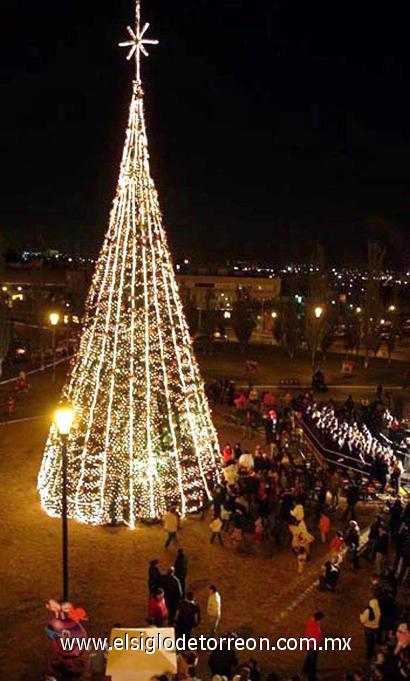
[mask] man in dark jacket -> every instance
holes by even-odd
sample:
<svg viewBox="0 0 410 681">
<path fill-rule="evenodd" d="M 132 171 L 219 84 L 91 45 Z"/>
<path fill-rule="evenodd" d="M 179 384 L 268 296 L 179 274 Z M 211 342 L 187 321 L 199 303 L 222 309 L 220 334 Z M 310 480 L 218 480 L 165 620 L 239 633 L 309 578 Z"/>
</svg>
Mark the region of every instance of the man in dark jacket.
<svg viewBox="0 0 410 681">
<path fill-rule="evenodd" d="M 383 518 L 381 514 L 377 514 L 376 519 L 370 527 L 367 544 L 365 552 L 365 556 L 370 562 L 374 562 L 375 548 L 376 542 L 379 535 L 379 529 L 383 522 Z"/>
<path fill-rule="evenodd" d="M 161 585 L 162 576 L 159 567 L 159 563 L 158 558 L 150 561 L 148 573 L 148 586 L 149 594 L 151 594 L 158 589 Z"/>
<path fill-rule="evenodd" d="M 182 548 L 179 548 L 177 552 L 176 558 L 174 563 L 175 573 L 176 577 L 180 580 L 183 595 L 185 595 L 185 585 L 188 568 L 188 562 L 187 557 Z"/>
<path fill-rule="evenodd" d="M 385 528 L 382 524 L 378 531 L 378 535 L 376 539 L 374 549 L 375 553 L 376 575 L 381 576 L 384 568 L 384 564 L 389 548 L 389 536 Z"/>
<path fill-rule="evenodd" d="M 356 483 L 352 482 L 349 486 L 346 491 L 346 501 L 347 505 L 341 519 L 344 521 L 348 519 L 350 513 L 350 520 L 356 520 L 356 505 L 359 499 L 359 489 Z"/>
<path fill-rule="evenodd" d="M 188 592 L 186 596 L 180 604 L 176 617 L 175 630 L 176 638 L 179 638 L 185 635 L 187 641 L 191 637 L 193 628 L 198 626 L 200 622 L 200 608 L 195 601 L 193 592 Z"/>
<path fill-rule="evenodd" d="M 175 568 L 171 567 L 166 575 L 162 579 L 162 586 L 166 603 L 168 610 L 168 619 L 169 625 L 173 625 L 175 620 L 175 616 L 182 597 L 182 589 L 181 584 L 175 573 Z"/>
<path fill-rule="evenodd" d="M 208 662 L 209 667 L 213 676 L 216 675 L 226 676 L 227 678 L 231 678 L 233 668 L 237 666 L 238 662 L 238 659 L 233 645 L 229 646 L 227 641 L 224 641 L 222 645 L 211 652 Z"/>
</svg>

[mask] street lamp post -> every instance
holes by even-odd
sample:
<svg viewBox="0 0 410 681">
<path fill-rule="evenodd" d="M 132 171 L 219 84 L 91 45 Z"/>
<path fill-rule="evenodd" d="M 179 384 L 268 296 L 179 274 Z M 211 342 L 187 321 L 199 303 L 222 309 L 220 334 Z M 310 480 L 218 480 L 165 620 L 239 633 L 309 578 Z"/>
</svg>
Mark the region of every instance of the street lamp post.
<svg viewBox="0 0 410 681">
<path fill-rule="evenodd" d="M 318 348 L 319 330 L 319 321 L 321 317 L 324 309 L 320 306 L 315 306 L 314 310 L 313 310 L 316 321 L 315 327 L 316 326 L 315 330 L 314 341 L 314 348 L 312 361 L 312 365 L 313 374 L 315 373 L 316 365 L 317 352 Z"/>
<path fill-rule="evenodd" d="M 62 522 L 62 560 L 63 582 L 63 600 L 68 601 L 68 525 L 67 502 L 67 442 L 73 420 L 74 414 L 73 409 L 68 405 L 58 408 L 55 414 L 55 420 L 61 440 L 62 448 L 62 508 L 61 512 Z"/>
<path fill-rule="evenodd" d="M 53 359 L 53 363 L 52 382 L 55 383 L 56 371 L 56 351 L 55 353 L 56 345 L 56 327 L 59 321 L 59 313 L 51 313 L 49 317 L 52 328 L 52 343 Z"/>
</svg>

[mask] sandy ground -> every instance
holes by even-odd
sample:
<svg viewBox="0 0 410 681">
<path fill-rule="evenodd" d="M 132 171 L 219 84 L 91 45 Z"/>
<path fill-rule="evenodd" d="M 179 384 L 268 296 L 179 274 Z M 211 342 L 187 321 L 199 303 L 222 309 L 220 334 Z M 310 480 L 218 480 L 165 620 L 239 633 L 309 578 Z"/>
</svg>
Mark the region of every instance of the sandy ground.
<svg viewBox="0 0 410 681">
<path fill-rule="evenodd" d="M 232 629 L 254 636 L 303 636 L 305 619 L 315 610 L 321 608 L 326 612 L 325 629 L 327 636 L 353 636 L 351 653 L 321 653 L 320 666 L 322 679 L 340 679 L 342 671 L 363 660 L 363 641 L 358 616 L 367 599 L 371 570 L 364 564 L 358 577 L 347 570 L 343 574 L 339 593 L 323 595 L 314 589 L 308 593 L 296 607 L 284 612 L 315 580 L 326 550 L 317 541 L 303 577 L 297 577 L 295 562 L 288 548 L 280 550 L 271 558 L 264 557 L 255 547 L 251 555 L 241 555 L 232 549 L 209 544 L 208 520 L 190 518 L 184 521 L 179 540 L 189 558 L 188 586 L 194 589 L 199 603 L 205 612 L 208 584 L 213 581 L 218 585 L 223 601 L 222 629 Z M 1 678 L 17 681 L 34 681 L 42 678 L 48 649 L 44 628 L 47 621 L 46 599 L 60 596 L 60 522 L 47 516 L 41 509 L 36 489 L 36 480 L 49 423 L 48 416 L 34 420 L 3 426 L 0 431 L 1 527 L 1 609 L 0 631 L 2 641 Z M 141 626 L 145 624 L 147 601 L 146 575 L 148 560 L 158 557 L 164 570 L 174 560 L 175 549 L 163 550 L 164 534 L 161 526 L 139 526 L 135 532 L 125 528 L 92 527 L 70 522 L 70 599 L 86 608 L 90 617 L 88 632 L 96 635 L 104 633 L 115 623 L 130 626 Z M 256 655 L 263 662 L 263 670 L 289 674 L 300 670 L 303 653 L 265 653 Z M 240 440 L 240 433 L 232 426 L 227 427 L 216 413 L 216 424 L 223 439 Z M 362 506 L 359 510 L 361 525 L 366 525 L 375 509 Z M 201 667 L 206 667 L 207 654 L 203 653 Z M 205 615 L 201 631 L 207 631 Z"/>
<path fill-rule="evenodd" d="M 15 418 L 42 414 L 40 418 L 0 426 L 0 591 L 1 620 L 0 678 L 10 681 L 39 681 L 45 669 L 48 649 L 44 628 L 48 618 L 44 603 L 51 597 L 59 597 L 61 586 L 61 542 L 60 521 L 48 517 L 41 509 L 36 489 L 36 481 L 52 411 L 67 367 L 60 366 L 56 386 L 51 386 L 48 372 L 32 377 L 30 394 L 18 400 Z M 269 559 L 254 546 L 250 555 L 242 555 L 230 548 L 209 544 L 208 519 L 189 518 L 184 521 L 179 540 L 189 558 L 188 587 L 193 588 L 204 613 L 209 582 L 216 582 L 222 596 L 223 607 L 222 630 L 232 629 L 251 636 L 298 636 L 304 634 L 304 622 L 314 610 L 323 609 L 327 615 L 323 625 L 327 636 L 352 636 L 352 652 L 321 653 L 319 667 L 321 680 L 341 679 L 343 672 L 363 662 L 364 644 L 358 616 L 367 601 L 372 570 L 364 561 L 358 575 L 345 570 L 337 594 L 323 594 L 311 588 L 325 557 L 325 549 L 317 540 L 303 577 L 296 576 L 295 561 L 289 549 L 280 549 Z M 159 557 L 163 571 L 174 561 L 175 549 L 164 551 L 164 533 L 161 526 L 140 526 L 134 531 L 125 528 L 93 527 L 70 521 L 70 599 L 87 610 L 90 618 L 87 628 L 91 635 L 105 634 L 115 623 L 130 626 L 144 626 L 146 618 L 147 598 L 146 579 L 148 560 Z M 298 652 L 265 653 L 255 655 L 261 660 L 264 672 L 275 671 L 282 675 L 299 672 L 304 655 Z M 220 357 L 202 359 L 207 375 L 234 375 L 238 380 L 243 372 L 243 357 L 224 357 L 222 352 Z M 221 442 L 242 440 L 240 429 L 227 425 L 219 408 L 213 413 Z M 359 522 L 365 528 L 375 511 L 375 507 L 360 505 Z M 200 667 L 202 679 L 208 679 L 207 654 L 203 652 Z M 9 385 L 0 387 L 0 403 L 5 403 L 11 389 Z M 279 364 L 269 368 L 276 380 L 285 369 Z M 205 614 L 199 633 L 208 632 Z M 268 356 L 260 363 L 268 365 Z"/>
</svg>

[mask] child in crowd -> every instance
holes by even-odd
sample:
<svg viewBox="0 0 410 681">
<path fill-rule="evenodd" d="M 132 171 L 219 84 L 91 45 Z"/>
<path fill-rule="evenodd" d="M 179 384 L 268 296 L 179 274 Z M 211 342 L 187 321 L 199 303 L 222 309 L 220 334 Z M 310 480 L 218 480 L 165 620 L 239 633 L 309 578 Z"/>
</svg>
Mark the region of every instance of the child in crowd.
<svg viewBox="0 0 410 681">
<path fill-rule="evenodd" d="M 296 551 L 297 565 L 297 572 L 298 574 L 302 574 L 305 568 L 307 558 L 307 554 L 306 550 L 304 546 L 300 546 L 294 551 Z"/>
<path fill-rule="evenodd" d="M 330 520 L 329 516 L 322 512 L 319 520 L 319 524 L 318 525 L 322 544 L 323 543 L 324 545 L 327 541 L 327 539 L 330 529 Z"/>
<path fill-rule="evenodd" d="M 222 524 L 223 524 L 221 519 L 219 516 L 215 516 L 211 522 L 209 526 L 211 530 L 212 534 L 211 536 L 210 543 L 212 543 L 217 539 L 222 547 L 223 541 L 221 532 L 222 530 Z"/>
<path fill-rule="evenodd" d="M 335 536 L 332 539 L 330 543 L 331 560 L 333 564 L 334 563 L 339 564 L 343 559 L 343 552 L 345 548 L 345 542 L 342 531 L 337 531 Z"/>
</svg>

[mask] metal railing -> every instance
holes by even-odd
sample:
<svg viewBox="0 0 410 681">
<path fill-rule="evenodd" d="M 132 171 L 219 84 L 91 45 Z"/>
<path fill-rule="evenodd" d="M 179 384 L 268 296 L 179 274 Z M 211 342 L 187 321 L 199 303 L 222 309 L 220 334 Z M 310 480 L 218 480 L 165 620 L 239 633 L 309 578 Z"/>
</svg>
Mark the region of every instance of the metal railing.
<svg viewBox="0 0 410 681">
<path fill-rule="evenodd" d="M 365 468 L 360 468 L 357 466 L 358 462 L 357 458 L 355 458 L 342 452 L 330 449 L 324 446 L 306 423 L 306 422 L 302 420 L 302 426 L 305 437 L 309 440 L 310 444 L 326 462 L 332 465 L 342 467 L 349 470 L 352 470 L 366 476 L 370 477 L 370 471 L 371 465 L 367 462 L 361 462 L 361 465 Z M 353 462 L 353 464 L 344 463 L 345 458 Z M 339 460 L 343 458 L 343 462 Z"/>
</svg>

